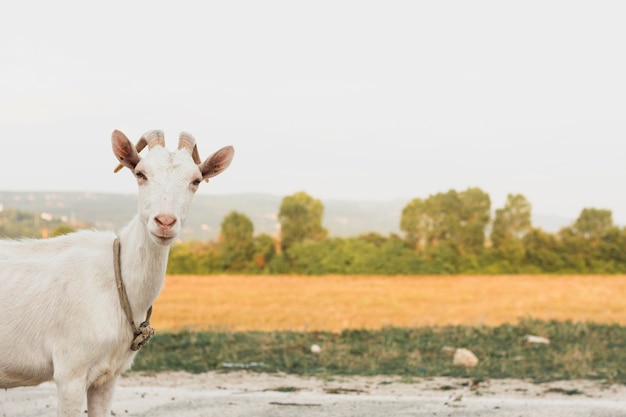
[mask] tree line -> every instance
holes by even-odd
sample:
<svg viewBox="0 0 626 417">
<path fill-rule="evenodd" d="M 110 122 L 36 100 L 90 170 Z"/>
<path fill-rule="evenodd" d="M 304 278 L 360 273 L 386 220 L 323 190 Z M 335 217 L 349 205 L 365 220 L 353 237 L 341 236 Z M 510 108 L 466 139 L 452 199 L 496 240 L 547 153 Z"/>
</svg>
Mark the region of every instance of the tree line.
<svg viewBox="0 0 626 417">
<path fill-rule="evenodd" d="M 402 211 L 399 221 L 401 234 L 384 235 L 371 233 L 345 238 L 328 236 L 328 231 L 322 226 L 324 211 L 322 202 L 302 191 L 283 198 L 278 212 L 279 232 L 274 236 L 263 233 L 255 236 L 252 222 L 245 214 L 233 211 L 222 220 L 220 237 L 215 241 L 188 241 L 176 243 L 170 253 L 168 273 L 175 274 L 245 273 L 264 274 L 450 274 L 473 273 L 502 274 L 541 273 L 626 273 L 626 228 L 620 228 L 613 223 L 611 210 L 584 207 L 576 221 L 555 233 L 547 232 L 531 224 L 531 205 L 522 194 L 509 194 L 504 206 L 495 210 L 492 217 L 490 196 L 479 188 L 469 188 L 463 191 L 452 190 L 409 201 Z"/>
<path fill-rule="evenodd" d="M 450 274 L 473 273 L 502 274 L 537 273 L 626 273 L 626 229 L 613 224 L 612 212 L 606 209 L 584 208 L 574 222 L 555 233 L 547 232 L 531 224 L 531 205 L 522 194 L 509 194 L 504 206 L 492 212 L 489 195 L 477 187 L 462 191 L 453 190 L 409 201 L 403 209 L 399 221 L 401 233 L 385 235 L 372 232 L 353 237 L 330 237 L 323 225 L 324 208 L 322 202 L 303 192 L 283 197 L 277 217 L 280 226 L 277 235 L 261 234 L 255 235 L 252 221 L 243 213 L 232 211 L 222 220 L 219 238 L 214 241 L 185 241 L 174 244 L 170 253 L 168 272 L 174 274 L 246 273 L 259 274 Z M 68 225 L 59 220 L 5 208 L 0 214 L 0 237 L 51 237 L 91 225 L 85 224 Z"/>
</svg>

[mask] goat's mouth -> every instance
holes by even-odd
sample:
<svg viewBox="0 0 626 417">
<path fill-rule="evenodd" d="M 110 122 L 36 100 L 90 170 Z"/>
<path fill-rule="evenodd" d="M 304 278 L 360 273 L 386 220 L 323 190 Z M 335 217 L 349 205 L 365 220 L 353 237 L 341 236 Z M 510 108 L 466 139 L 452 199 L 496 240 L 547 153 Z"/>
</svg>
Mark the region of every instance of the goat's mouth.
<svg viewBox="0 0 626 417">
<path fill-rule="evenodd" d="M 170 235 L 172 236 L 165 234 L 166 235 L 162 235 L 155 233 L 151 233 L 156 242 L 161 243 L 159 244 L 167 245 L 173 242 L 176 237 L 176 235 Z"/>
</svg>

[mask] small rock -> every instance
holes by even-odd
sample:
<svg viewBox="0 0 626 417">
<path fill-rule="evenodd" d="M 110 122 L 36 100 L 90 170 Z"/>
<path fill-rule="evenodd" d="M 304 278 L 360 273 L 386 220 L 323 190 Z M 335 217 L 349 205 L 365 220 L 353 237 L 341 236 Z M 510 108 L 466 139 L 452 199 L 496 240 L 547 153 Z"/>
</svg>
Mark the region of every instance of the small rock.
<svg viewBox="0 0 626 417">
<path fill-rule="evenodd" d="M 542 344 L 549 345 L 551 341 L 547 338 L 533 335 L 526 335 L 524 338 L 525 342 L 529 344 Z"/>
<path fill-rule="evenodd" d="M 315 344 L 313 344 L 310 349 L 312 353 L 317 354 L 319 354 L 321 351 L 321 347 L 319 345 Z"/>
<path fill-rule="evenodd" d="M 453 365 L 457 366 L 470 367 L 475 367 L 478 363 L 478 359 L 475 354 L 471 351 L 464 348 L 460 348 L 455 351 L 453 359 Z"/>
</svg>

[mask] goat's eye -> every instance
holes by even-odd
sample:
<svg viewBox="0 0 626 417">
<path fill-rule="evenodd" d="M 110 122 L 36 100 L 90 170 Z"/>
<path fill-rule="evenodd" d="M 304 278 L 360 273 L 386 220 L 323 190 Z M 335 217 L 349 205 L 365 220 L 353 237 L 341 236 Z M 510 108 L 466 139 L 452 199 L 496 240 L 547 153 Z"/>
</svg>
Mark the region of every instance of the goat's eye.
<svg viewBox="0 0 626 417">
<path fill-rule="evenodd" d="M 138 172 L 135 172 L 136 177 L 139 179 L 147 180 L 147 179 L 146 175 L 142 172 L 140 171 L 136 171 Z"/>
<path fill-rule="evenodd" d="M 195 179 L 192 183 L 193 186 L 199 186 L 202 181 L 201 179 Z"/>
</svg>

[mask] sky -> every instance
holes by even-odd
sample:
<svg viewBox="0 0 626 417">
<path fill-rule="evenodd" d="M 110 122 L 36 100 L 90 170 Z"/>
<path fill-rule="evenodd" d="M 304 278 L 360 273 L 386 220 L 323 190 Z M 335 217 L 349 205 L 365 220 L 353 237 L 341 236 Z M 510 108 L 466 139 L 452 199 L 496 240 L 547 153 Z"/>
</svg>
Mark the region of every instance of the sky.
<svg viewBox="0 0 626 417">
<path fill-rule="evenodd" d="M 128 171 L 112 174 L 117 162 L 110 148 L 111 131 L 119 129 L 135 142 L 146 130 L 163 129 L 169 149 L 175 149 L 180 131 L 193 133 L 203 158 L 225 145 L 234 145 L 237 154 L 229 169 L 201 188 L 203 194 L 263 193 L 286 196 L 302 190 L 322 201 L 332 199 L 376 201 L 421 199 L 437 193 L 478 187 L 490 195 L 493 210 L 504 206 L 508 194 L 522 194 L 532 205 L 532 213 L 576 219 L 583 208 L 611 209 L 615 224 L 626 225 L 626 24 L 626 3 L 619 1 L 210 1 L 33 1 L 4 4 L 0 17 L 0 191 L 69 191 L 134 193 L 137 185 Z"/>
</svg>

